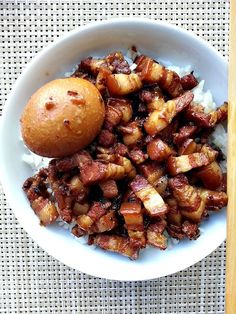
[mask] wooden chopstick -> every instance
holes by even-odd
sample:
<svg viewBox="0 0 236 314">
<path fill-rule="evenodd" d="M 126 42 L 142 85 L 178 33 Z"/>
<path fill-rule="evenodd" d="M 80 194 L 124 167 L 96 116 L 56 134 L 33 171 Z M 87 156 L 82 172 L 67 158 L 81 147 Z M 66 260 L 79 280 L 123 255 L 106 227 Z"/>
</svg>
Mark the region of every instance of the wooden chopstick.
<svg viewBox="0 0 236 314">
<path fill-rule="evenodd" d="M 229 198 L 227 209 L 227 243 L 226 266 L 226 314 L 236 314 L 236 0 L 230 0 L 230 30 L 229 49 L 229 53 L 228 98 L 229 103 L 228 122 L 228 147 L 227 166 L 228 170 L 227 183 L 227 190 Z"/>
</svg>

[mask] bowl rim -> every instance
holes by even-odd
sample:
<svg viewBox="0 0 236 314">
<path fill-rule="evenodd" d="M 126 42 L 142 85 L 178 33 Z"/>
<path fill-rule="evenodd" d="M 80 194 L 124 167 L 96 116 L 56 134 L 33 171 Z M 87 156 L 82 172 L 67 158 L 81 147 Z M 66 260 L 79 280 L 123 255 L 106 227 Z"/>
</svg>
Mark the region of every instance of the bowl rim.
<svg viewBox="0 0 236 314">
<path fill-rule="evenodd" d="M 32 60 L 26 65 L 22 72 L 14 83 L 5 103 L 3 107 L 2 114 L 0 118 L 0 142 L 2 146 L 4 135 L 4 127 L 7 122 L 8 111 L 11 105 L 12 107 L 14 102 L 13 100 L 15 92 L 20 84 L 20 83 L 28 74 L 37 62 L 53 48 L 61 44 L 68 39 L 72 38 L 75 34 L 84 32 L 111 24 L 115 24 L 119 25 L 124 23 L 131 24 L 139 22 L 151 25 L 162 26 L 170 31 L 174 30 L 184 35 L 188 39 L 192 39 L 199 42 L 219 58 L 223 62 L 227 65 L 227 60 L 212 46 L 206 41 L 191 31 L 189 31 L 178 26 L 161 20 L 154 20 L 147 18 L 129 17 L 119 17 L 107 20 L 95 21 L 82 26 L 79 26 L 72 30 L 65 33 L 59 38 L 50 43 L 34 56 Z M 129 281 L 149 280 L 174 274 L 195 264 L 213 252 L 226 238 L 226 229 L 224 235 L 224 239 L 218 239 L 211 247 L 206 250 L 203 249 L 197 257 L 193 257 L 191 262 L 183 262 L 182 266 L 174 272 L 167 270 L 157 277 L 154 275 L 148 277 L 141 274 L 137 274 L 137 278 L 131 278 L 127 279 L 123 277 L 119 279 L 115 278 L 115 276 L 101 276 L 97 270 L 77 268 L 61 260 L 60 256 L 58 256 L 45 247 L 44 242 L 39 240 L 34 233 L 29 231 L 23 220 L 19 217 L 17 212 L 14 208 L 11 192 L 11 188 L 7 181 L 7 173 L 4 169 L 3 154 L 0 154 L 0 166 L 1 182 L 8 202 L 19 223 L 31 238 L 46 252 L 62 263 L 72 268 L 96 277 L 105 278 L 110 280 Z"/>
</svg>

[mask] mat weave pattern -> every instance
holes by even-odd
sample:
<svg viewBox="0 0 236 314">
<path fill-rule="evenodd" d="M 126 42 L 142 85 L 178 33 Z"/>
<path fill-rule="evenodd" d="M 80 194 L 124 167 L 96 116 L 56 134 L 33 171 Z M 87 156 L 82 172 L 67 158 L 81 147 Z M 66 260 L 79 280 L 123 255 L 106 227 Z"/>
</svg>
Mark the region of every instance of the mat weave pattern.
<svg viewBox="0 0 236 314">
<path fill-rule="evenodd" d="M 47 254 L 33 242 L 19 225 L 6 200 L 3 190 L 0 185 L 0 313 L 9 314 L 66 313 L 70 314 L 81 313 L 146 313 L 163 313 L 167 314 L 176 313 L 224 313 L 225 259 L 225 244 L 221 245 L 216 251 L 202 261 L 184 271 L 161 279 L 143 282 L 125 282 L 111 281 L 95 278 L 68 268 Z M 192 31 L 202 37 L 209 42 L 224 55 L 228 55 L 229 1 L 218 0 L 212 1 L 199 0 L 185 1 L 160 1 L 144 0 L 118 1 L 112 0 L 90 1 L 86 0 L 80 1 L 71 0 L 51 1 L 47 0 L 33 1 L 10 1 L 0 0 L 0 58 L 1 62 L 0 75 L 0 114 L 13 84 L 26 65 L 34 56 L 40 50 L 56 38 L 80 25 L 86 24 L 92 21 L 124 16 L 137 16 L 168 21 Z"/>
</svg>

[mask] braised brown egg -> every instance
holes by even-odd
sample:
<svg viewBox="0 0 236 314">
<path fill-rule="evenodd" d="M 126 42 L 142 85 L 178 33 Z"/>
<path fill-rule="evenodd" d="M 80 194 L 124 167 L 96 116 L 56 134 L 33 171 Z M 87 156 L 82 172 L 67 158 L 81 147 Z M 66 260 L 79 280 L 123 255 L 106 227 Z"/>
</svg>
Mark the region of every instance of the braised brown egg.
<svg viewBox="0 0 236 314">
<path fill-rule="evenodd" d="M 25 107 L 21 119 L 21 128 L 23 139 L 27 147 L 35 153 L 42 156 L 55 158 L 70 155 L 89 145 L 98 134 L 103 124 L 105 112 L 103 100 L 98 90 L 93 84 L 86 80 L 79 78 L 74 78 L 70 77 L 51 81 L 43 86 L 34 93 Z"/>
</svg>

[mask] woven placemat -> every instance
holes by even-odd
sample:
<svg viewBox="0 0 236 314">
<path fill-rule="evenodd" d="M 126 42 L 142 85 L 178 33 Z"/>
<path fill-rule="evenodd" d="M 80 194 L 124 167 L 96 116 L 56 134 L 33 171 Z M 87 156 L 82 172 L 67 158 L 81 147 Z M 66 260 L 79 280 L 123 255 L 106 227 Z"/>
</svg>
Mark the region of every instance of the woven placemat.
<svg viewBox="0 0 236 314">
<path fill-rule="evenodd" d="M 224 313 L 225 259 L 225 244 L 221 245 L 216 251 L 199 263 L 174 275 L 155 280 L 143 282 L 122 282 L 99 279 L 78 272 L 65 266 L 51 257 L 35 244 L 19 225 L 7 203 L 4 193 L 0 186 L 0 313 L 57 313 L 119 313 L 203 313 Z M 147 0 L 118 1 L 110 0 L 90 1 L 86 0 L 82 1 L 69 0 L 55 1 L 44 0 L 36 1 L 2 1 L 0 3 L 0 15 L 1 45 L 0 54 L 1 58 L 0 87 L 1 91 L 0 100 L 0 113 L 12 85 L 30 59 L 51 41 L 79 25 L 83 25 L 92 21 L 121 16 L 138 16 L 164 20 L 193 31 L 208 41 L 226 57 L 228 52 L 229 6 L 229 1 L 218 0 L 212 1 L 199 0 L 185 1 L 155 1 Z"/>
</svg>

